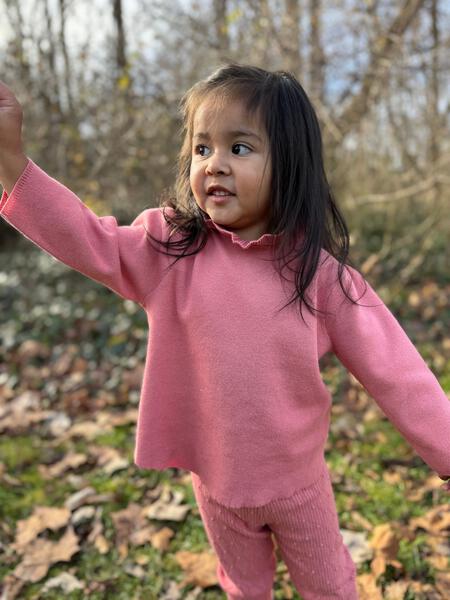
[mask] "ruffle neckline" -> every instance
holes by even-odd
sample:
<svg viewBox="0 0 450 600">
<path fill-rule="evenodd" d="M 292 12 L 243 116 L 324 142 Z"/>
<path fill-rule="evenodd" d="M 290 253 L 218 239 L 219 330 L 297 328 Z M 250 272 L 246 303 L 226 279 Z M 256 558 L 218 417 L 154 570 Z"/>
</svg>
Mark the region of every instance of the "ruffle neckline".
<svg viewBox="0 0 450 600">
<path fill-rule="evenodd" d="M 245 240 L 241 238 L 235 233 L 228 230 L 222 227 L 215 223 L 212 219 L 208 218 L 209 219 L 205 219 L 207 226 L 211 229 L 215 229 L 220 233 L 224 235 L 229 237 L 233 243 L 239 246 L 244 249 L 248 249 L 252 247 L 263 246 L 270 246 L 274 245 L 279 238 L 280 238 L 281 234 L 276 234 L 266 233 L 262 235 L 256 240 Z"/>
</svg>

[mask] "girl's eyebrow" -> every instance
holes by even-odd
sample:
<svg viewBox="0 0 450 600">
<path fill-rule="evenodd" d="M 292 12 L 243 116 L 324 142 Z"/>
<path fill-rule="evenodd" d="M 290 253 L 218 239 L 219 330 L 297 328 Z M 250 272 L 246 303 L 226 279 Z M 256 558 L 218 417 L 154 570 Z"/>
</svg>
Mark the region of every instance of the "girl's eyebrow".
<svg viewBox="0 0 450 600">
<path fill-rule="evenodd" d="M 240 129 L 236 130 L 228 131 L 226 135 L 230 138 L 235 137 L 244 136 L 249 137 L 253 137 L 257 139 L 262 142 L 261 138 L 255 133 L 249 130 Z M 195 139 L 203 139 L 210 140 L 210 135 L 206 132 L 199 132 L 192 137 Z"/>
</svg>

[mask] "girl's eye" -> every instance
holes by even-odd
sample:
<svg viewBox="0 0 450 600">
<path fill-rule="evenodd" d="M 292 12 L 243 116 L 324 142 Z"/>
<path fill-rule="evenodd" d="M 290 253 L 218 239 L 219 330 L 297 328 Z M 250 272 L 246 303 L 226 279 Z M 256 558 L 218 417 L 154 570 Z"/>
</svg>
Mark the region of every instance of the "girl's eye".
<svg viewBox="0 0 450 600">
<path fill-rule="evenodd" d="M 233 148 L 235 148 L 239 146 L 243 148 L 245 148 L 250 151 L 252 150 L 247 146 L 246 145 L 241 143 L 238 143 L 233 145 Z"/>
<path fill-rule="evenodd" d="M 201 144 L 200 144 L 195 147 L 194 152 L 196 155 L 197 153 L 200 154 L 202 156 L 203 156 L 202 151 L 202 149 L 206 148 L 206 146 Z"/>
<path fill-rule="evenodd" d="M 203 151 L 208 147 L 202 144 L 198 144 L 200 145 L 195 146 L 194 151 L 195 154 L 199 154 L 204 157 Z M 232 146 L 234 153 L 234 148 L 239 147 L 240 147 L 244 148 L 251 152 L 251 149 L 246 145 L 241 143 L 237 143 Z"/>
</svg>

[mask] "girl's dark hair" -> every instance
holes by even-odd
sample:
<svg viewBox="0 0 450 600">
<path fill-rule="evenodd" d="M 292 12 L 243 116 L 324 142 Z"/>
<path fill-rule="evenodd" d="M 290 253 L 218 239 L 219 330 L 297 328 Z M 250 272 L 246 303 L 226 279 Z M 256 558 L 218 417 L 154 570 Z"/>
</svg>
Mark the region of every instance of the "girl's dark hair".
<svg viewBox="0 0 450 600">
<path fill-rule="evenodd" d="M 255 66 L 232 62 L 220 67 L 207 78 L 196 83 L 183 96 L 180 103 L 182 118 L 181 133 L 184 139 L 178 158 L 175 195 L 162 196 L 160 203 L 165 219 L 171 230 L 168 240 L 158 240 L 146 231 L 152 240 L 165 246 L 168 255 L 177 257 L 170 267 L 181 258 L 198 252 L 207 244 L 208 232 L 204 213 L 194 199 L 190 186 L 190 171 L 194 115 L 199 105 L 207 99 L 219 103 L 235 99 L 243 101 L 249 115 L 259 114 L 268 135 L 272 165 L 270 218 L 267 233 L 282 234 L 274 247 L 278 253 L 279 274 L 284 277 L 282 272 L 285 267 L 295 273 L 295 290 L 290 301 L 283 308 L 298 300 L 302 318 L 302 300 L 310 312 L 318 309 L 311 307 L 306 298 L 306 292 L 317 270 L 322 247 L 339 261 L 338 275 L 341 288 L 348 297 L 342 283 L 342 272 L 346 263 L 355 268 L 348 256 L 349 250 L 349 233 L 343 216 L 336 205 L 324 170 L 320 126 L 313 107 L 300 83 L 291 73 L 282 70 L 271 72 Z M 179 254 L 169 252 L 169 247 L 181 249 Z M 170 240 L 174 232 L 181 233 L 179 239 Z M 169 216 L 163 207 L 173 208 Z"/>
</svg>

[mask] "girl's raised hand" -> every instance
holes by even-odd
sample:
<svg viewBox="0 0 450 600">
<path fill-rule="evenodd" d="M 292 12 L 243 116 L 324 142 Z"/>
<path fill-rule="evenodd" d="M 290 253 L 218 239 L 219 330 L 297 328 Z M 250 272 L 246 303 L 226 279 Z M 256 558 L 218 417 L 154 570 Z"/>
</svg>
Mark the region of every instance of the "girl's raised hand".
<svg viewBox="0 0 450 600">
<path fill-rule="evenodd" d="M 23 113 L 21 105 L 11 90 L 4 82 L 0 80 L 0 162 L 5 155 L 18 155 L 23 152 L 22 145 L 22 138 L 21 133 L 22 127 Z"/>
<path fill-rule="evenodd" d="M 22 137 L 21 133 L 22 129 L 23 113 L 21 105 L 13 93 L 5 83 L 0 80 L 0 184 L 10 193 L 16 181 L 27 164 L 28 160 L 23 151 Z"/>
</svg>

